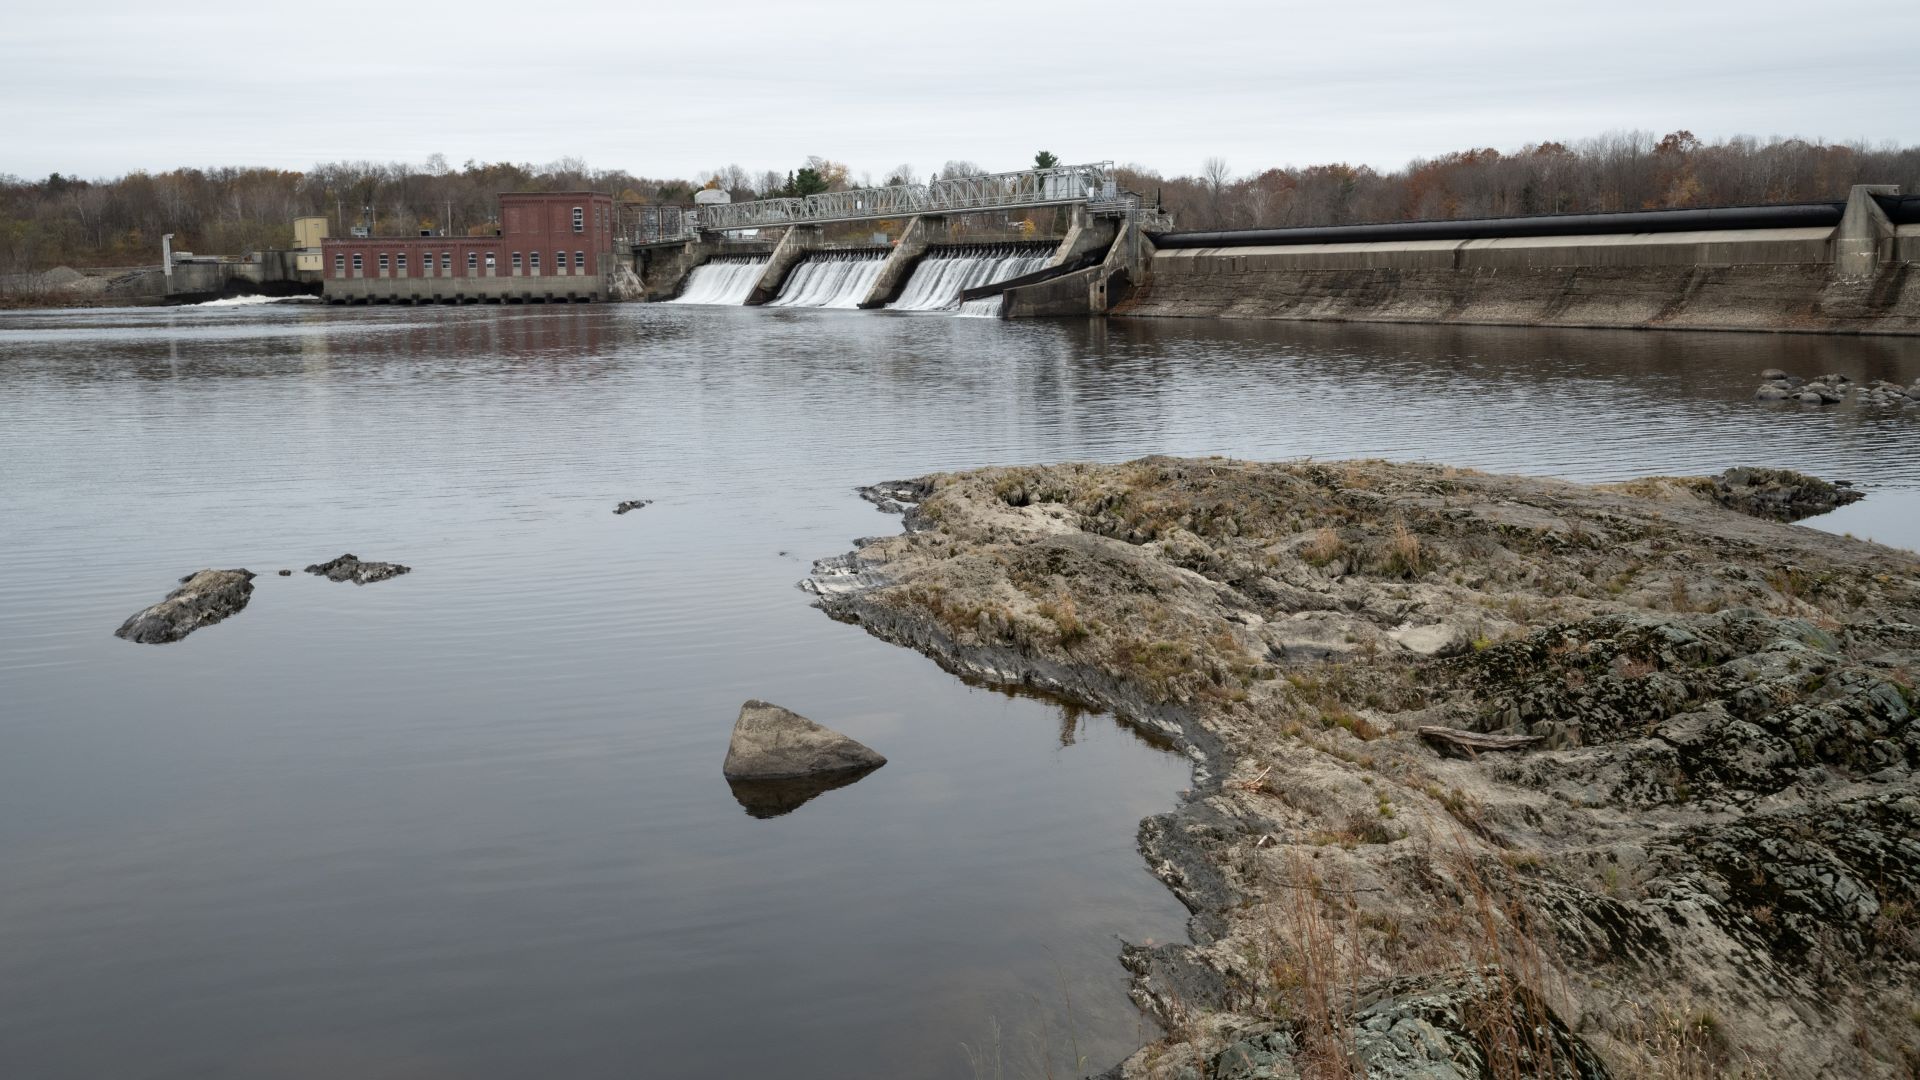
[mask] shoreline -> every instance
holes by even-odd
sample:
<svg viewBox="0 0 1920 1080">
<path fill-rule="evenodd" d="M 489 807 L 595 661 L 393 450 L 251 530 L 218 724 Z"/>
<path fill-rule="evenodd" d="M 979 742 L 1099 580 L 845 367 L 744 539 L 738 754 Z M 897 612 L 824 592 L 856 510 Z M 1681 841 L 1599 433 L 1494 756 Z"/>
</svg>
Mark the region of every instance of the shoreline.
<svg viewBox="0 0 1920 1080">
<path fill-rule="evenodd" d="M 1597 487 L 1381 462 L 1273 465 L 1153 458 L 1123 465 L 985 469 L 869 488 L 864 497 L 905 517 L 906 531 L 817 564 L 809 585 L 828 615 L 925 654 L 951 673 L 1097 707 L 1172 741 L 1194 766 L 1194 787 L 1178 807 L 1140 822 L 1138 845 L 1151 870 L 1189 910 L 1189 943 L 1124 948 L 1134 999 L 1170 1033 L 1103 1074 L 1114 1077 L 1290 1075 L 1244 1071 L 1264 1062 L 1332 1075 L 1411 1076 L 1422 1041 L 1510 1076 L 1524 1057 L 1561 1076 L 1685 1075 L 1688 1068 L 1757 1075 L 1888 1074 L 1917 1041 L 1892 1003 L 1916 992 L 1914 920 L 1897 898 L 1920 861 L 1881 850 L 1877 885 L 1827 824 L 1835 818 L 1897 849 L 1914 837 L 1916 733 L 1909 663 L 1920 658 L 1920 566 L 1909 553 L 1746 516 L 1715 502 L 1700 482 L 1659 478 Z M 1906 730 L 1906 744 L 1843 727 L 1779 758 L 1752 749 L 1777 737 L 1768 719 L 1834 713 Z M 1538 748 L 1452 759 L 1425 728 L 1527 736 Z M 1785 703 L 1741 706 L 1737 669 Z M 1732 864 L 1757 851 L 1749 873 L 1765 882 L 1749 888 Z M 1887 1019 L 1877 1037 L 1856 1034 L 1875 1012 Z M 1715 844 L 1744 829 L 1750 845 Z M 1807 976 L 1809 954 L 1832 970 Z"/>
</svg>

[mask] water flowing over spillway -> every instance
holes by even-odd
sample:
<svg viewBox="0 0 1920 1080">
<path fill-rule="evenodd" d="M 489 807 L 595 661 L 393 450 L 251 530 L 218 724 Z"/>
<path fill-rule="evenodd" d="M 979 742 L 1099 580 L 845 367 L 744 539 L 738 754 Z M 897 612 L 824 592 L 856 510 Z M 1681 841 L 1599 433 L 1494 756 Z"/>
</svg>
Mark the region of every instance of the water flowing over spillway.
<svg viewBox="0 0 1920 1080">
<path fill-rule="evenodd" d="M 791 271 L 779 296 L 767 305 L 776 307 L 855 308 L 868 294 L 883 267 L 887 251 L 863 251 L 836 253 L 817 253 L 808 256 Z"/>
<path fill-rule="evenodd" d="M 682 294 L 670 302 L 684 304 L 743 305 L 769 263 L 769 256 L 721 256 L 692 270 Z"/>
<path fill-rule="evenodd" d="M 1050 255 L 1050 247 L 1007 245 L 933 249 L 916 267 L 913 275 L 897 300 L 887 306 L 891 309 L 915 311 L 944 310 L 959 307 L 961 291 L 1032 273 L 1045 267 Z"/>
</svg>

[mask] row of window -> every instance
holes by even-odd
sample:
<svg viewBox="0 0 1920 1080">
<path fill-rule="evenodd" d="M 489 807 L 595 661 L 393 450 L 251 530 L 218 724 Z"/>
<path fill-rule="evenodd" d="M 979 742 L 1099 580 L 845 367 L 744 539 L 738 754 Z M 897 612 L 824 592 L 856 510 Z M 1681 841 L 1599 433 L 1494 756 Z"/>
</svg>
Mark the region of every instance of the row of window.
<svg viewBox="0 0 1920 1080">
<path fill-rule="evenodd" d="M 392 268 L 403 273 L 408 270 L 408 255 L 403 252 L 394 254 Z M 586 269 L 585 251 L 574 251 L 572 266 L 578 270 Z M 452 253 L 442 252 L 439 257 L 439 267 L 443 272 L 452 269 Z M 472 272 L 479 267 L 480 253 L 469 251 L 467 255 L 467 269 Z M 555 254 L 555 266 L 563 271 L 568 268 L 567 252 L 558 250 Z M 529 268 L 536 271 L 541 268 L 541 252 L 528 252 Z M 336 253 L 334 268 L 336 273 L 345 273 L 347 256 Z M 354 272 L 364 271 L 363 254 L 355 252 L 351 257 Z M 422 258 L 422 269 L 431 272 L 434 267 L 433 253 L 426 253 Z M 381 252 L 378 256 L 378 267 L 383 272 L 390 269 L 389 255 Z M 512 252 L 511 257 L 512 269 L 519 270 L 522 266 L 522 252 Z M 492 251 L 484 254 L 486 268 L 493 269 L 496 264 L 496 256 Z"/>
</svg>

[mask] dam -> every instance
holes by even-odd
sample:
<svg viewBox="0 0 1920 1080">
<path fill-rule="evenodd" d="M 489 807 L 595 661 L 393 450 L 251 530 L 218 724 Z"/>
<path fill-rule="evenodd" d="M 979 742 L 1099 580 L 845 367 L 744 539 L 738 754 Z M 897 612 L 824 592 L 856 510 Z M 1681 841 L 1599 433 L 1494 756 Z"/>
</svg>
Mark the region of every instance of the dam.
<svg viewBox="0 0 1920 1080">
<path fill-rule="evenodd" d="M 703 303 L 965 312 L 1010 318 L 1106 315 L 1136 318 L 1215 318 L 1897 334 L 1920 333 L 1920 197 L 1889 185 L 1856 185 L 1845 201 L 1226 231 L 1182 231 L 1139 195 L 1118 190 L 1110 162 L 699 209 L 632 251 L 648 298 Z M 1056 207 L 1064 224 L 1053 238 L 1001 237 L 990 243 L 968 232 L 969 215 Z M 827 227 L 865 221 L 905 222 L 896 239 L 860 258 L 832 252 Z M 727 255 L 732 236 L 778 228 L 781 237 L 764 256 Z"/>
</svg>

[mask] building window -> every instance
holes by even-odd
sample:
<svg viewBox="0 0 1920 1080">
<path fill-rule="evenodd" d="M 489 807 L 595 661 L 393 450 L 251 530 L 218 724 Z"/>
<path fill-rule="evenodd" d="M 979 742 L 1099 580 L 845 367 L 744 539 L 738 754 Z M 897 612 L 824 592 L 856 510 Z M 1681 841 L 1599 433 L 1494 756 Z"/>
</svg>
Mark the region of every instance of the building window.
<svg viewBox="0 0 1920 1080">
<path fill-rule="evenodd" d="M 485 252 L 485 268 L 490 272 L 496 268 L 496 254 L 491 251 Z"/>
<path fill-rule="evenodd" d="M 449 252 L 442 252 L 440 256 L 440 266 L 442 271 L 449 271 L 452 266 L 451 256 Z"/>
<path fill-rule="evenodd" d="M 577 272 L 586 269 L 586 265 L 583 251 L 576 251 L 574 254 L 574 265 Z"/>
<path fill-rule="evenodd" d="M 477 261 L 478 257 L 477 253 L 470 250 L 467 254 L 467 268 L 470 272 L 477 269 Z"/>
<path fill-rule="evenodd" d="M 555 265 L 560 272 L 564 273 L 567 268 L 567 257 L 565 251 L 557 251 L 555 259 Z"/>
<path fill-rule="evenodd" d="M 406 253 L 403 252 L 396 255 L 396 266 L 398 271 L 403 274 L 407 271 L 408 262 Z"/>
<path fill-rule="evenodd" d="M 363 271 L 363 255 L 355 252 L 352 256 L 352 269 L 356 274 Z"/>
<path fill-rule="evenodd" d="M 334 269 L 336 274 L 344 273 L 346 260 L 344 255 L 336 254 L 334 262 Z"/>
<path fill-rule="evenodd" d="M 382 272 L 386 272 L 389 268 L 389 255 L 386 253 L 381 253 L 378 257 L 379 268 Z"/>
<path fill-rule="evenodd" d="M 584 215 L 584 208 L 575 206 L 572 210 L 572 231 L 575 233 L 581 233 L 585 231 Z"/>
<path fill-rule="evenodd" d="M 522 267 L 522 253 L 518 252 L 513 252 L 511 256 L 511 261 L 512 269 L 516 272 L 520 271 Z"/>
<path fill-rule="evenodd" d="M 537 273 L 541 266 L 540 253 L 537 251 L 529 253 L 529 261 L 530 269 Z"/>
</svg>

